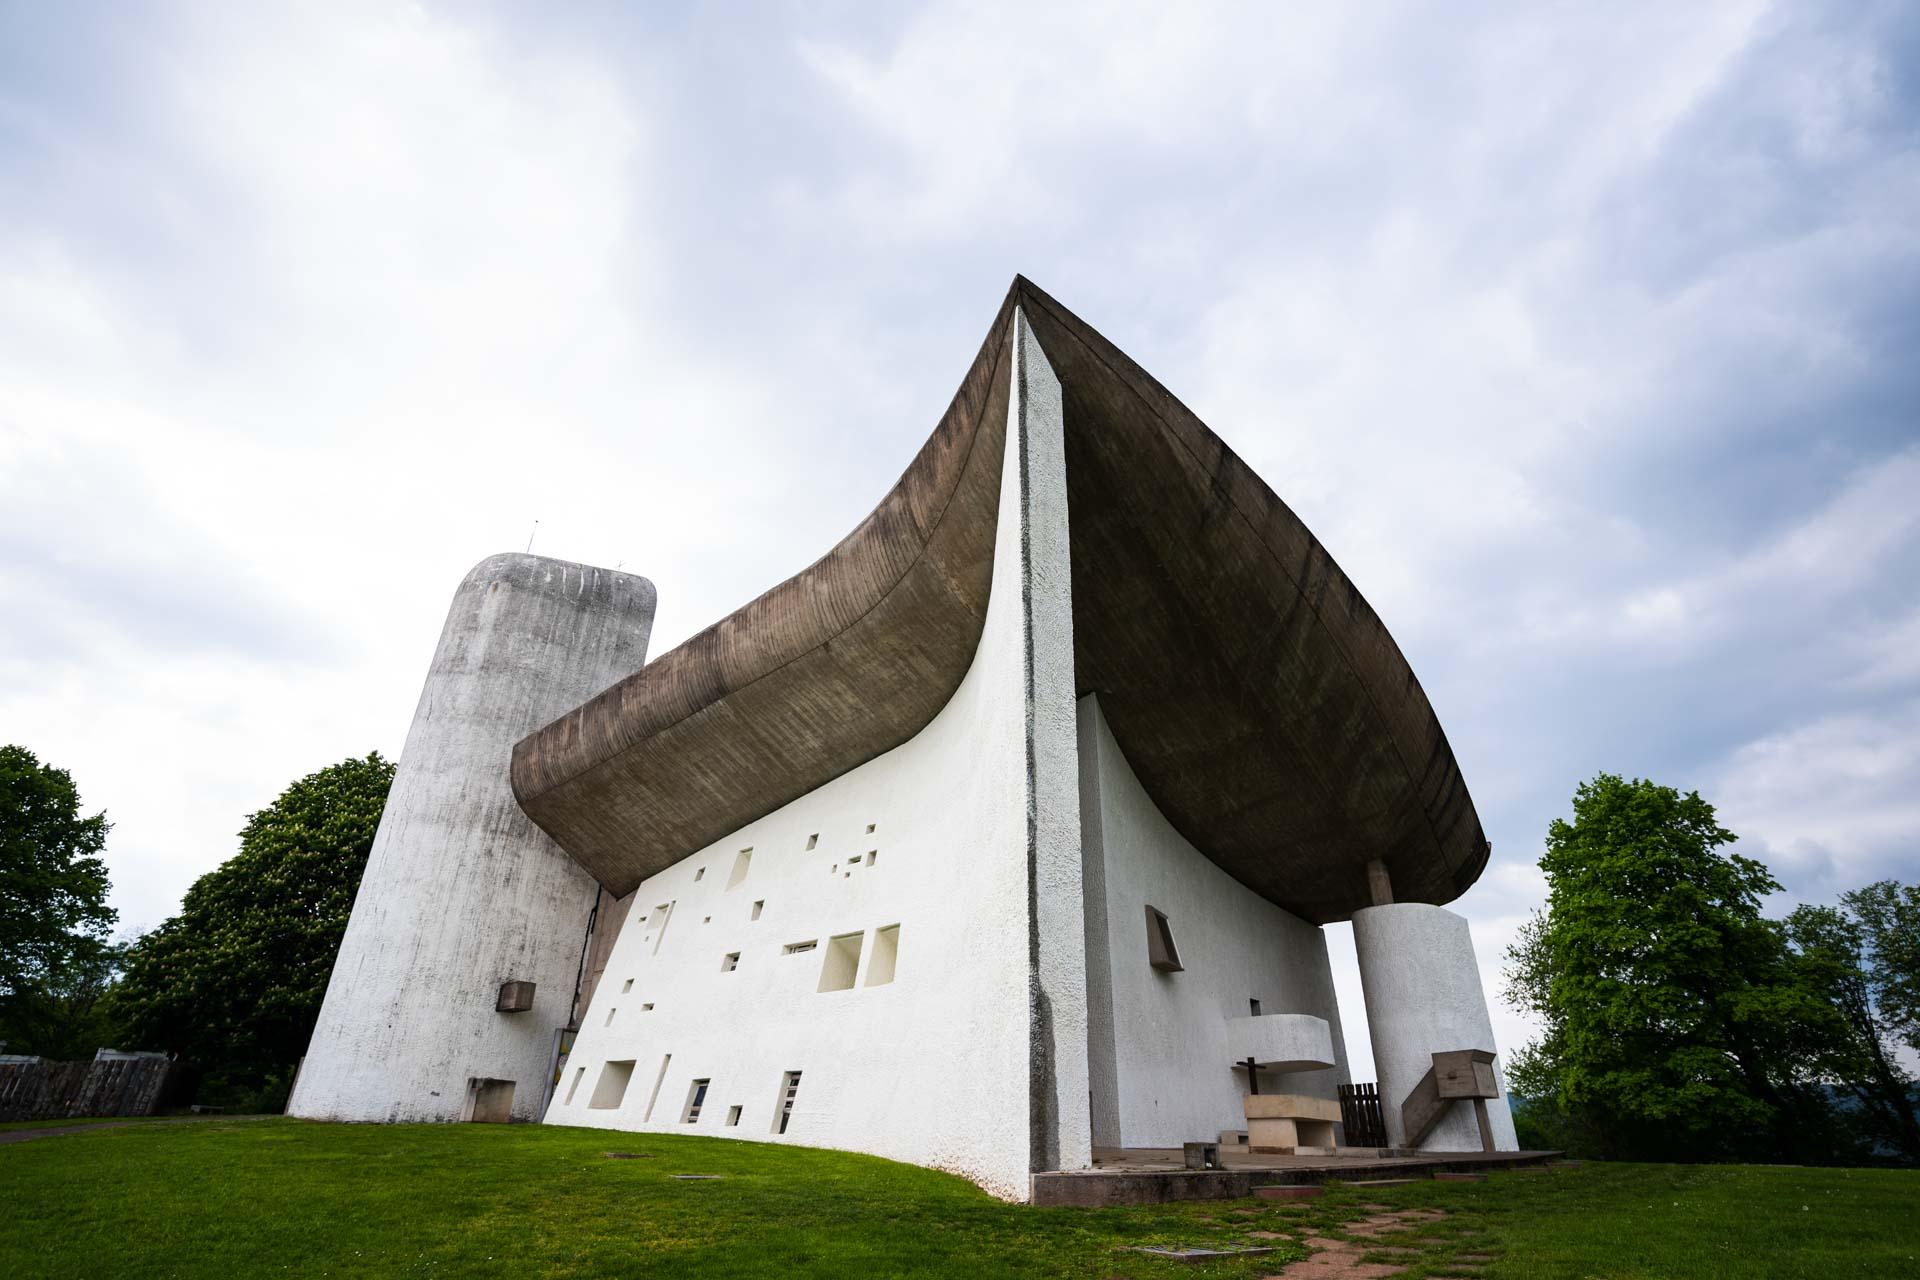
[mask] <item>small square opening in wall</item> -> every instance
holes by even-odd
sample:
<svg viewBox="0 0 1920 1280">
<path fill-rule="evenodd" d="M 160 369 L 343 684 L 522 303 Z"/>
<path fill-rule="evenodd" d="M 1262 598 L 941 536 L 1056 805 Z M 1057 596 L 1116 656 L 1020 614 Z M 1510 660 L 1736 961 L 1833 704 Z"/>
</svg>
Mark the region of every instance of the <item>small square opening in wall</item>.
<svg viewBox="0 0 1920 1280">
<path fill-rule="evenodd" d="M 729 878 L 727 888 L 730 890 L 742 883 L 748 874 L 753 854 L 752 848 L 746 848 L 737 853 Z"/>
<path fill-rule="evenodd" d="M 802 1073 L 798 1070 L 785 1072 L 782 1077 L 779 1096 L 776 1101 L 775 1118 L 773 1128 L 774 1133 L 783 1134 L 787 1131 L 793 1111 Z"/>
<path fill-rule="evenodd" d="M 877 861 L 877 850 L 869 850 L 865 856 L 865 864 L 869 867 L 874 866 Z"/>
<path fill-rule="evenodd" d="M 758 900 L 752 904 L 750 920 L 758 920 L 761 916 L 765 904 L 764 900 Z"/>
<path fill-rule="evenodd" d="M 696 883 L 704 879 L 705 867 L 697 868 L 694 879 Z"/>
<path fill-rule="evenodd" d="M 1250 1015 L 1256 1017 L 1262 1016 L 1262 1002 L 1257 998 L 1249 998 Z"/>
<path fill-rule="evenodd" d="M 474 1077 L 468 1080 L 467 1094 L 462 1119 L 474 1123 L 509 1123 L 516 1081 Z"/>
<path fill-rule="evenodd" d="M 875 832 L 877 824 L 870 823 L 865 826 L 866 833 L 871 834 Z"/>
<path fill-rule="evenodd" d="M 898 953 L 900 928 L 897 924 L 877 929 L 874 934 L 873 950 L 869 961 L 865 985 L 870 987 L 890 983 L 894 980 Z"/>
<path fill-rule="evenodd" d="M 741 953 L 726 953 L 723 959 L 722 972 L 731 972 L 737 969 Z"/>
<path fill-rule="evenodd" d="M 813 833 L 808 836 L 806 845 L 805 847 L 807 851 L 812 851 L 816 849 L 818 840 L 818 833 Z"/>
<path fill-rule="evenodd" d="M 742 1105 L 737 1104 L 729 1107 L 725 1124 L 729 1127 L 735 1127 L 739 1125 L 743 1108 Z"/>
<path fill-rule="evenodd" d="M 806 940 L 787 944 L 783 948 L 783 954 L 798 954 L 813 951 L 817 945 L 817 940 Z"/>
<path fill-rule="evenodd" d="M 683 1111 L 682 1124 L 697 1124 L 710 1084 L 710 1079 L 702 1078 L 691 1081 L 686 1105 Z"/>
<path fill-rule="evenodd" d="M 652 1011 L 655 1007 L 653 1002 L 645 1002 L 640 1007 L 642 1012 Z"/>
<path fill-rule="evenodd" d="M 617 1011 L 617 1007 L 610 1008 L 604 1021 L 603 1026 L 611 1026 Z"/>
<path fill-rule="evenodd" d="M 851 989 L 855 985 L 864 935 L 858 932 L 830 938 L 822 964 L 821 976 L 817 990 L 823 992 Z"/>
<path fill-rule="evenodd" d="M 1148 954 L 1151 967 L 1164 972 L 1178 972 L 1183 970 L 1167 915 L 1148 904 L 1145 908 L 1148 939 Z"/>
<path fill-rule="evenodd" d="M 634 979 L 630 978 L 624 981 L 621 990 L 622 994 L 630 993 L 633 987 Z"/>
<path fill-rule="evenodd" d="M 617 1109 L 621 1104 L 632 1076 L 635 1060 L 605 1061 L 597 1080 L 589 1104 L 589 1109 Z"/>
</svg>

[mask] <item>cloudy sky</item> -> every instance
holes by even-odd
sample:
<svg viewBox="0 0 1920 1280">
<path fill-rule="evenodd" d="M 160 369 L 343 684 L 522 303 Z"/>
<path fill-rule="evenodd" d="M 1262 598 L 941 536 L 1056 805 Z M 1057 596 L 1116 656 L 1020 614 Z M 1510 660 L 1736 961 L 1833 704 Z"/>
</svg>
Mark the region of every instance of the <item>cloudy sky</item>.
<svg viewBox="0 0 1920 1280">
<path fill-rule="evenodd" d="M 1369 597 L 1409 655 L 1449 732 L 1495 847 L 1488 875 L 1462 900 L 1495 991 L 1501 949 L 1543 893 L 1534 859 L 1577 781 L 1603 769 L 1700 789 L 1800 901 L 1920 866 L 1920 14 L 1900 3 L 1515 6 L 1340 4 L 521 5 L 0 3 L 0 734 L 73 771 L 88 806 L 109 811 L 114 901 L 126 926 L 155 925 L 288 780 L 354 753 L 398 753 L 453 584 L 484 554 L 525 547 L 646 573 L 660 587 L 656 653 L 799 568 L 849 530 L 891 484 L 946 404 L 1013 272 L 1031 276 L 1156 373 L 1291 502 Z M 1345 932 L 1334 941 L 1358 1075 L 1371 1071 Z M 1527 1027 L 1496 1004 L 1503 1048 Z"/>
</svg>

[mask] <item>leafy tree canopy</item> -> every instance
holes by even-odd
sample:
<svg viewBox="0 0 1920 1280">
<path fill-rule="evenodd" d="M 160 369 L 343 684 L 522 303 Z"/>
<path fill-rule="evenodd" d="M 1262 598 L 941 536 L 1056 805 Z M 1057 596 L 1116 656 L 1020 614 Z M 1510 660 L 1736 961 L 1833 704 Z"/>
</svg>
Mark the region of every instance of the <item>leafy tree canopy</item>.
<svg viewBox="0 0 1920 1280">
<path fill-rule="evenodd" d="M 23 995 L 63 979 L 76 965 L 88 964 L 104 945 L 117 913 L 105 903 L 110 881 L 101 856 L 110 827 L 104 812 L 83 818 L 78 792 L 68 771 L 40 763 L 34 753 L 17 745 L 0 746 L 0 999 Z"/>
<path fill-rule="evenodd" d="M 1920 884 L 1902 886 L 1889 879 L 1843 894 L 1843 904 L 1859 923 L 1872 998 L 1887 1028 L 1913 1050 L 1920 1051 Z"/>
<path fill-rule="evenodd" d="M 1809 1086 L 1817 1046 L 1845 1033 L 1837 1014 L 1794 963 L 1781 927 L 1760 916 L 1761 898 L 1779 887 L 1762 864 L 1725 850 L 1735 839 L 1699 794 L 1604 774 L 1578 787 L 1572 821 L 1552 822 L 1541 866 L 1549 882 L 1549 904 L 1509 951 L 1509 999 L 1541 1017 L 1546 1033 L 1510 1063 L 1514 1090 L 1581 1119 L 1603 1153 L 1658 1158 L 1704 1159 L 1744 1154 L 1815 1160 L 1823 1156 L 1824 1102 Z"/>
<path fill-rule="evenodd" d="M 211 1076 L 239 1088 L 256 1088 L 283 1079 L 308 1043 L 392 780 L 394 766 L 375 752 L 363 759 L 349 759 L 296 781 L 270 806 L 250 816 L 240 834 L 240 852 L 191 886 L 180 913 L 141 939 L 131 950 L 124 976 L 110 999 L 130 1035 L 130 1045 L 174 1051 Z"/>
</svg>

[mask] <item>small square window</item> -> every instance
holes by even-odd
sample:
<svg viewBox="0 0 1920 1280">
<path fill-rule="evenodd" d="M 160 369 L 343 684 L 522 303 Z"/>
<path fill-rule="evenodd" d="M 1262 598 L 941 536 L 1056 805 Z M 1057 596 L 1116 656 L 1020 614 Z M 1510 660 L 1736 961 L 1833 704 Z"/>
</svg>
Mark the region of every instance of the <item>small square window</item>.
<svg viewBox="0 0 1920 1280">
<path fill-rule="evenodd" d="M 1249 998 L 1250 1015 L 1256 1017 L 1262 1016 L 1262 1002 L 1257 998 Z"/>
<path fill-rule="evenodd" d="M 742 1111 L 742 1106 L 737 1104 L 729 1107 L 725 1125 L 729 1127 L 736 1127 L 739 1125 Z"/>
<path fill-rule="evenodd" d="M 622 994 L 626 994 L 631 992 L 633 985 L 634 979 L 629 978 L 623 982 L 621 990 Z"/>
<path fill-rule="evenodd" d="M 653 1002 L 645 1002 L 640 1007 L 643 1012 L 648 1011 L 652 1011 L 655 1007 Z"/>
<path fill-rule="evenodd" d="M 703 879 L 705 872 L 705 867 L 697 868 L 694 879 L 696 883 Z"/>
<path fill-rule="evenodd" d="M 818 833 L 808 835 L 806 846 L 806 851 L 812 851 L 817 848 Z"/>
<path fill-rule="evenodd" d="M 865 857 L 865 862 L 868 867 L 874 866 L 877 861 L 877 850 L 869 850 Z"/>
<path fill-rule="evenodd" d="M 741 953 L 736 952 L 734 953 L 728 953 L 723 959 L 722 972 L 731 972 L 737 969 Z"/>
<path fill-rule="evenodd" d="M 783 949 L 783 953 L 790 955 L 813 951 L 817 945 L 817 939 L 786 944 Z"/>
<path fill-rule="evenodd" d="M 871 834 L 875 832 L 877 824 L 870 823 L 865 827 L 866 833 Z"/>
<path fill-rule="evenodd" d="M 754 901 L 752 906 L 750 919 L 754 920 L 758 920 L 761 916 L 764 906 L 764 900 Z"/>
</svg>

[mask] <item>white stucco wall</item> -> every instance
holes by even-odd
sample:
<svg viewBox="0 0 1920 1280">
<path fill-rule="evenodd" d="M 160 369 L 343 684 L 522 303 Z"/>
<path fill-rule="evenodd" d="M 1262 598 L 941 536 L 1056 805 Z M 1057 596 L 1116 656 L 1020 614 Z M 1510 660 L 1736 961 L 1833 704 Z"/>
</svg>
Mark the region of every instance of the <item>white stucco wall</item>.
<svg viewBox="0 0 1920 1280">
<path fill-rule="evenodd" d="M 1371 907 L 1354 913 L 1353 930 L 1383 1108 L 1392 1144 L 1405 1144 L 1401 1108 L 1411 1091 L 1431 1068 L 1433 1052 L 1467 1049 L 1497 1051 L 1467 920 L 1440 907 L 1416 902 Z M 1482 1146 L 1477 1120 L 1470 1103 L 1455 1102 L 1421 1146 L 1424 1151 L 1479 1151 Z M 1487 1103 L 1496 1149 L 1519 1149 L 1500 1065 L 1496 1058 L 1502 1096 Z"/>
<path fill-rule="evenodd" d="M 1026 1199 L 1036 1151 L 1086 1163 L 1085 1032 L 1077 867 L 1063 865 L 1062 841 L 1078 841 L 1071 730 L 1071 643 L 1056 382 L 1049 407 L 1021 388 L 1044 388 L 1051 371 L 1030 365 L 1014 383 L 990 601 L 976 658 L 948 705 L 913 739 L 643 881 L 614 948 L 548 1114 L 547 1122 L 642 1131 L 672 1131 L 858 1150 L 956 1172 L 1007 1198 Z M 819 992 L 831 938 L 858 932 L 863 942 L 853 988 Z M 633 1061 L 632 1078 L 617 1108 L 590 1105 L 607 1062 Z M 899 927 L 893 981 L 870 986 L 876 929 Z M 774 1133 L 784 1073 L 802 1076 L 788 1132 Z M 693 1080 L 712 1081 L 696 1125 L 681 1123 Z M 1035 1071 L 1036 1048 L 1054 1047 L 1063 1033 L 1070 1043 Z M 740 851 L 753 850 L 744 878 L 729 887 Z M 816 942 L 814 950 L 786 955 L 789 943 Z M 1036 1106 L 1035 1080 L 1054 1082 Z M 1070 928 L 1066 956 L 1052 932 Z M 1065 769 L 1066 812 L 1057 797 Z M 1023 361 L 1038 349 L 1020 341 Z"/>
<path fill-rule="evenodd" d="M 1323 932 L 1241 886 L 1176 832 L 1143 790 L 1103 718 L 1094 694 L 1079 702 L 1082 815 L 1088 883 L 1090 1048 L 1096 1142 L 1103 1146 L 1166 1147 L 1244 1127 L 1245 1075 L 1231 1065 L 1247 1051 L 1231 1042 L 1231 1021 L 1249 1015 L 1249 999 L 1260 999 L 1263 1013 L 1303 1013 L 1326 1019 L 1336 1063 L 1326 1070 L 1290 1074 L 1262 1073 L 1261 1091 L 1302 1093 L 1333 1099 L 1336 1085 L 1348 1081 L 1344 1041 Z M 1168 915 L 1184 970 L 1159 972 L 1148 964 L 1145 907 L 1150 904 Z"/>
<path fill-rule="evenodd" d="M 513 1119 L 537 1120 L 556 1029 L 568 1021 L 585 926 L 598 889 L 592 880 L 520 811 L 509 789 L 508 765 L 515 740 L 643 665 L 655 604 L 655 590 L 645 578 L 528 555 L 506 554 L 480 562 L 459 585 L 431 664 L 288 1113 L 311 1118 L 374 1121 L 458 1120 L 470 1076 L 514 1080 Z M 494 1012 L 499 985 L 510 979 L 536 982 L 534 1008 L 513 1015 Z"/>
</svg>

